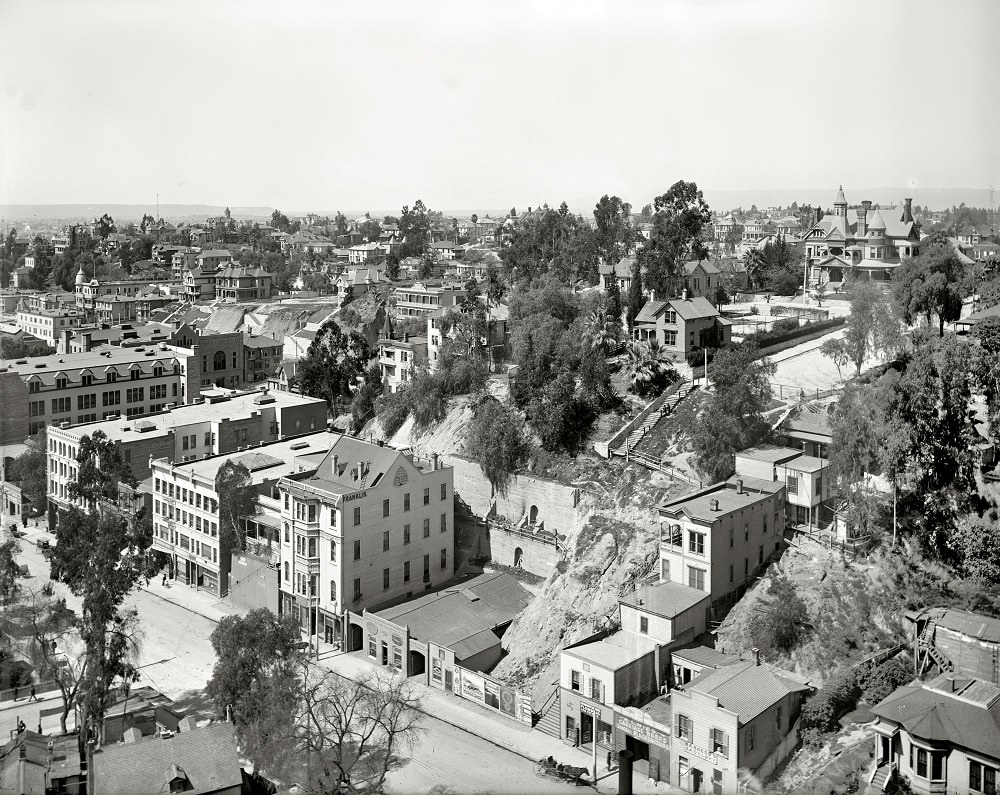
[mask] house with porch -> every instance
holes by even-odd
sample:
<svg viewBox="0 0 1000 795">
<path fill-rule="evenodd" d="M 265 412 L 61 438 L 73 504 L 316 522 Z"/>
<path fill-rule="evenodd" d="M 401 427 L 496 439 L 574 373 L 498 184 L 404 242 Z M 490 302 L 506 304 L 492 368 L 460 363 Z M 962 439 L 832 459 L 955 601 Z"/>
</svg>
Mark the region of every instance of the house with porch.
<svg viewBox="0 0 1000 795">
<path fill-rule="evenodd" d="M 920 252 L 920 223 L 914 219 L 912 212 L 912 199 L 906 197 L 901 208 L 881 208 L 866 199 L 858 209 L 849 209 L 842 185 L 836 194 L 833 213 L 827 216 L 817 215 L 817 219 L 803 234 L 803 243 L 811 287 L 825 283 L 842 284 L 852 272 L 858 278 L 865 278 L 886 283 L 904 258 L 915 256 Z"/>
<path fill-rule="evenodd" d="M 874 724 L 876 769 L 872 784 L 881 791 L 890 776 L 895 775 L 914 793 L 996 793 L 1000 772 L 1000 686 L 987 682 L 949 673 L 926 682 L 900 687 L 871 710 L 877 716 Z"/>
<path fill-rule="evenodd" d="M 731 342 L 731 321 L 722 317 L 718 309 L 703 296 L 690 297 L 685 293 L 681 297 L 662 301 L 648 300 L 635 318 L 633 329 L 633 340 L 647 342 L 654 350 L 665 349 L 666 356 L 675 361 L 686 359 L 688 354 L 699 349 L 724 347 Z"/>
</svg>

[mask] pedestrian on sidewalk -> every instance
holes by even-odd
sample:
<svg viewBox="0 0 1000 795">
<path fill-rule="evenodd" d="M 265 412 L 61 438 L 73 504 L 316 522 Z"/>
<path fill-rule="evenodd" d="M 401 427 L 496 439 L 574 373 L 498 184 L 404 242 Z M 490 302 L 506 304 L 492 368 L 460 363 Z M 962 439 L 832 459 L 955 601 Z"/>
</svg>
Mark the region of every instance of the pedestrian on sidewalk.
<svg viewBox="0 0 1000 795">
<path fill-rule="evenodd" d="M 612 753 L 610 749 L 607 754 L 607 770 L 610 771 L 612 770 Z"/>
<path fill-rule="evenodd" d="M 29 696 L 27 700 L 29 702 L 33 700 L 38 701 L 39 700 L 36 695 L 35 687 L 33 684 L 30 689 Z"/>
<path fill-rule="evenodd" d="M 164 573 L 162 579 L 161 585 L 166 587 L 167 581 L 167 575 L 168 574 Z"/>
<path fill-rule="evenodd" d="M 14 686 L 13 691 L 14 696 L 14 700 L 15 702 L 18 700 L 19 686 Z"/>
</svg>

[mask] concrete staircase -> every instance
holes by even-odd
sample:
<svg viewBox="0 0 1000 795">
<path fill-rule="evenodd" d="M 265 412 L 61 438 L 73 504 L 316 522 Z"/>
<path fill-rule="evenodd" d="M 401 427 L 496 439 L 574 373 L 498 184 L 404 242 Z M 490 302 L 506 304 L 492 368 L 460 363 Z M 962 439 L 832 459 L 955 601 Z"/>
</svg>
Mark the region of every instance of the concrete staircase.
<svg viewBox="0 0 1000 795">
<path fill-rule="evenodd" d="M 548 699 L 537 719 L 534 724 L 533 728 L 545 734 L 557 739 L 561 739 L 560 723 L 560 698 L 558 688 L 555 689 L 554 697 Z"/>
<path fill-rule="evenodd" d="M 620 445 L 612 451 L 612 455 L 626 456 L 629 451 L 633 450 L 646 433 L 656 425 L 662 417 L 671 414 L 678 404 L 695 388 L 689 379 L 684 379 L 678 389 L 666 399 L 659 409 L 650 413 L 648 417 L 629 434 L 624 444 Z"/>
</svg>

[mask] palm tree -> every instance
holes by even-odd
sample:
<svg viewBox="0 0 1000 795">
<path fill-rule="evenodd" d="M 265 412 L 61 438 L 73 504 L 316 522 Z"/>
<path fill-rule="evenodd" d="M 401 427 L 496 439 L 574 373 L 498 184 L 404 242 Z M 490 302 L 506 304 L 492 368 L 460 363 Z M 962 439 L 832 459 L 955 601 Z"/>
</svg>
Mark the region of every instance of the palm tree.
<svg viewBox="0 0 1000 795">
<path fill-rule="evenodd" d="M 619 325 L 609 320 L 604 313 L 595 311 L 588 316 L 583 335 L 585 341 L 592 350 L 599 351 L 605 355 L 620 341 L 621 329 Z"/>
<path fill-rule="evenodd" d="M 639 395 L 643 395 L 656 385 L 659 381 L 669 374 L 672 369 L 663 359 L 666 350 L 662 347 L 655 348 L 647 341 L 634 341 L 627 345 L 627 352 L 626 371 L 632 383 L 632 391 Z"/>
</svg>

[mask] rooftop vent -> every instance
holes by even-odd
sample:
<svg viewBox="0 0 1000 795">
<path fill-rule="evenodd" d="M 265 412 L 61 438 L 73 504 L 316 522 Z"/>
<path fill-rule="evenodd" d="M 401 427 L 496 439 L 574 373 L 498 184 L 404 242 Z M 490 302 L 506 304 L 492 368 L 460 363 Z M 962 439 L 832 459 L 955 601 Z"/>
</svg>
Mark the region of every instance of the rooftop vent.
<svg viewBox="0 0 1000 795">
<path fill-rule="evenodd" d="M 290 450 L 300 450 L 309 447 L 309 442 L 298 442 L 294 444 L 290 445 Z"/>
<path fill-rule="evenodd" d="M 42 369 L 46 367 L 46 363 L 39 363 L 34 365 L 36 369 Z"/>
<path fill-rule="evenodd" d="M 719 511 L 719 503 L 718 499 L 710 499 L 709 506 L 711 511 Z"/>
</svg>

